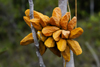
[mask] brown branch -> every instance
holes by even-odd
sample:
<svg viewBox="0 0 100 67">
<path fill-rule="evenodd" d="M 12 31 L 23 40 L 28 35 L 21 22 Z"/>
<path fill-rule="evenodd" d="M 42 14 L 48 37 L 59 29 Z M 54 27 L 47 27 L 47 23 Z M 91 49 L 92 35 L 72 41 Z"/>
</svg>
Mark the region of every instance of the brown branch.
<svg viewBox="0 0 100 67">
<path fill-rule="evenodd" d="M 60 7 L 62 12 L 62 16 L 66 14 L 67 10 L 67 1 L 69 0 L 59 0 L 58 3 L 59 8 Z M 70 51 L 70 55 L 71 53 L 70 60 L 70 61 L 66 63 L 66 67 L 74 67 L 74 62 L 73 53 L 71 49 Z M 64 67 L 65 63 L 64 57 L 63 59 L 63 67 Z"/>
<path fill-rule="evenodd" d="M 39 61 L 40 67 L 45 67 L 42 57 L 39 51 L 39 45 L 38 40 L 36 36 L 36 32 L 34 27 L 32 26 L 32 22 L 31 24 L 31 28 L 34 40 L 34 45 L 35 43 L 37 57 L 39 58 Z M 34 5 L 32 0 L 27 0 L 29 1 L 30 13 L 30 19 L 31 19 L 35 18 L 33 17 L 33 13 Z"/>
</svg>

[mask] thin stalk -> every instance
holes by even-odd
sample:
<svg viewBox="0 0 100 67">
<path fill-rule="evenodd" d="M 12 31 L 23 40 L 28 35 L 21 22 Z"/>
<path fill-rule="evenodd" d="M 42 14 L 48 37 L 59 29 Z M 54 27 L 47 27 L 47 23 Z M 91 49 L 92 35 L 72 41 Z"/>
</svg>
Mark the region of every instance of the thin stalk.
<svg viewBox="0 0 100 67">
<path fill-rule="evenodd" d="M 35 43 L 37 57 L 39 58 L 39 61 L 40 67 L 45 67 L 42 57 L 39 51 L 39 45 L 38 40 L 36 36 L 36 32 L 34 27 L 33 26 L 31 22 L 31 27 L 32 33 L 34 40 L 34 45 Z M 28 0 L 29 4 L 30 12 L 30 19 L 31 19 L 35 18 L 33 16 L 33 11 L 34 7 L 33 0 Z"/>
<path fill-rule="evenodd" d="M 70 13 L 70 21 L 71 19 L 71 12 L 69 4 L 69 2 L 67 0 L 68 9 Z"/>
<path fill-rule="evenodd" d="M 77 19 L 77 0 L 75 0 L 75 15 Z M 77 22 L 75 27 L 76 29 L 77 27 Z"/>
<path fill-rule="evenodd" d="M 58 6 L 61 8 L 62 14 L 63 17 L 66 13 L 67 11 L 67 0 L 58 0 Z M 74 67 L 74 59 L 72 50 L 70 50 L 70 55 L 71 53 L 70 60 L 70 61 L 66 63 L 66 67 Z M 65 63 L 64 57 L 63 59 L 63 67 L 64 67 Z"/>
<path fill-rule="evenodd" d="M 100 67 L 100 64 L 99 59 L 96 53 L 88 42 L 85 43 L 85 44 L 91 53 L 96 62 L 97 66 L 98 67 Z"/>
</svg>

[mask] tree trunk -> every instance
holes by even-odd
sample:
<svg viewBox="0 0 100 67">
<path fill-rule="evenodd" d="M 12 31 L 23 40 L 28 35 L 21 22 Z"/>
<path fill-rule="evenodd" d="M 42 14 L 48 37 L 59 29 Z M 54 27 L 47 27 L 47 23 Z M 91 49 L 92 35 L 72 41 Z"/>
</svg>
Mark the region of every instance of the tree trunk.
<svg viewBox="0 0 100 67">
<path fill-rule="evenodd" d="M 62 16 L 66 14 L 67 10 L 67 0 L 59 0 L 58 2 L 58 6 L 59 6 L 62 12 Z M 70 51 L 70 55 L 71 53 L 70 60 L 70 61 L 66 63 L 66 67 L 74 67 L 74 62 L 73 53 L 71 49 Z M 65 61 L 63 57 L 63 67 L 65 65 Z"/>
</svg>

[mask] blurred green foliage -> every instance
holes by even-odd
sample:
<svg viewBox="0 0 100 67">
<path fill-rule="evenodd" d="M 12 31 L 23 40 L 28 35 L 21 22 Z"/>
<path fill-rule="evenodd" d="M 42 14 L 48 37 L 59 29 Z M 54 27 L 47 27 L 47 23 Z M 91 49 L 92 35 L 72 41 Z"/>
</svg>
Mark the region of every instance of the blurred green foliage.
<svg viewBox="0 0 100 67">
<path fill-rule="evenodd" d="M 25 22 L 24 23 L 23 16 L 25 15 L 24 12 L 26 9 L 30 9 L 29 8 L 28 0 L 0 0 L 0 67 L 39 67 L 38 60 L 38 59 L 35 53 L 35 49 L 33 46 L 33 48 L 31 47 L 33 44 L 26 46 L 21 46 L 20 44 L 20 40 L 29 33 L 31 32 L 31 30 Z M 88 0 L 89 1 L 82 0 L 78 0 L 78 26 L 83 28 L 84 30 L 84 31 L 83 35 L 78 38 L 77 39 L 81 45 L 81 46 L 83 50 L 83 54 L 79 56 L 75 56 L 75 66 L 78 67 L 92 67 L 92 65 L 96 65 L 95 61 L 92 56 L 91 54 L 84 44 L 85 44 L 86 41 L 90 43 L 93 48 L 98 56 L 100 57 L 100 52 L 99 54 L 100 48 L 100 15 L 100 11 L 99 6 L 100 8 L 99 0 L 95 0 L 94 3 L 95 3 L 94 10 L 94 16 L 91 16 L 90 13 L 90 1 Z M 49 16 L 49 18 L 52 14 L 52 10 L 58 5 L 58 0 L 34 0 L 34 9 L 40 12 Z M 62 67 L 62 59 L 56 56 L 48 50 L 47 50 L 45 54 L 43 56 L 44 61 L 47 67 Z M 74 16 L 75 8 L 74 4 L 74 0 L 69 0 L 70 7 L 71 9 L 72 17 Z M 49 55 L 49 59 L 48 57 Z"/>
</svg>

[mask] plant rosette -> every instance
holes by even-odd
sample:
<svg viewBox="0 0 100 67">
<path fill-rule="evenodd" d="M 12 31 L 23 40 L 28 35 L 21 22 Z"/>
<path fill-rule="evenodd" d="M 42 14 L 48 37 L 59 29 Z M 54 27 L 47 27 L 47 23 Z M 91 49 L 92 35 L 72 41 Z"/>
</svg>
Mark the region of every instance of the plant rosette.
<svg viewBox="0 0 100 67">
<path fill-rule="evenodd" d="M 30 10 L 28 8 L 25 12 L 26 17 L 25 15 L 23 18 L 24 20 L 31 29 L 31 22 L 33 26 L 36 30 L 38 39 L 39 39 L 39 50 L 41 55 L 43 55 L 48 47 L 50 50 L 51 51 L 56 55 L 60 57 L 61 57 L 61 55 L 63 56 L 66 62 L 70 61 L 70 49 L 72 50 L 74 54 L 79 55 L 82 53 L 82 50 L 78 42 L 72 39 L 79 37 L 83 32 L 83 29 L 79 27 L 74 29 L 75 25 L 76 27 L 77 18 L 75 16 L 69 21 L 70 16 L 70 12 L 68 12 L 63 16 L 62 17 L 61 10 L 59 7 L 55 7 L 57 8 L 54 8 L 52 15 L 53 16 L 49 18 L 48 16 L 44 15 L 41 13 L 34 10 L 33 13 L 34 18 L 30 20 L 29 14 Z M 34 43 L 34 38 L 32 37 L 32 33 L 29 34 L 21 40 L 20 45 L 27 45 L 33 43 Z"/>
</svg>

